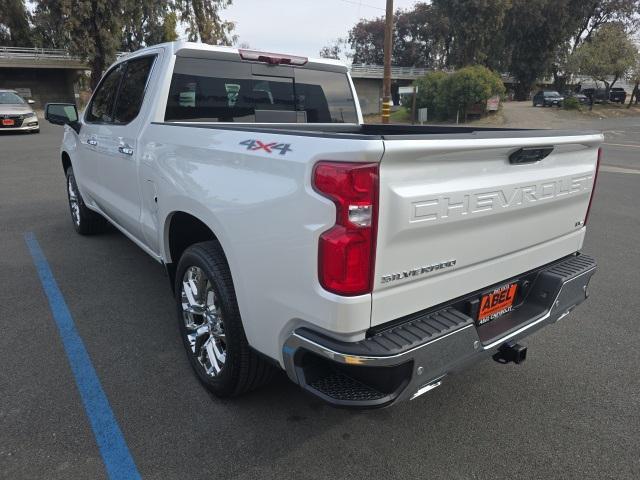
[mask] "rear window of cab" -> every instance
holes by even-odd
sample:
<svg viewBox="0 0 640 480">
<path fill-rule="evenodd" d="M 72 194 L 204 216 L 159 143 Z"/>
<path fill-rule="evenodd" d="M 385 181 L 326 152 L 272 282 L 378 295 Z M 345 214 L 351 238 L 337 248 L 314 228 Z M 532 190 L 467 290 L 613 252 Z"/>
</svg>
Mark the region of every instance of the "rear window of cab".
<svg viewBox="0 0 640 480">
<path fill-rule="evenodd" d="M 354 99 L 346 73 L 287 67 L 255 68 L 253 63 L 177 57 L 172 77 L 164 121 L 199 122 L 286 123 L 358 123 Z"/>
</svg>

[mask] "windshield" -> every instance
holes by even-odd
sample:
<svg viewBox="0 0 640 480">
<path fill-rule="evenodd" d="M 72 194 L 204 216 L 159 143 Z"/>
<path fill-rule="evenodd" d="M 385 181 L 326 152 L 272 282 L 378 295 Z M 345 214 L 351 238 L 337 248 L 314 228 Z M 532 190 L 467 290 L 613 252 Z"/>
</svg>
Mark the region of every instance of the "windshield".
<svg viewBox="0 0 640 480">
<path fill-rule="evenodd" d="M 552 97 L 559 96 L 561 95 L 557 92 L 555 91 L 545 91 L 544 94 L 546 96 Z"/>
<path fill-rule="evenodd" d="M 12 92 L 0 92 L 0 104 L 24 104 L 25 102 L 21 97 L 16 94 Z"/>
</svg>

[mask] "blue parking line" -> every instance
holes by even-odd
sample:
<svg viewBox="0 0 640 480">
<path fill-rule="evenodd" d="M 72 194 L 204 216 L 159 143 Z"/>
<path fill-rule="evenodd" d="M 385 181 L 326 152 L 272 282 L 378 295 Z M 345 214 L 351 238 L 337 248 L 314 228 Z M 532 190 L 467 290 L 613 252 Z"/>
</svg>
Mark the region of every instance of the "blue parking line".
<svg viewBox="0 0 640 480">
<path fill-rule="evenodd" d="M 25 234 L 25 240 L 31 254 L 55 321 L 87 415 L 107 471 L 108 477 L 113 480 L 128 479 L 139 479 L 140 475 L 99 380 L 83 342 L 75 326 L 73 319 L 62 294 L 58 287 L 45 256 L 40 247 L 34 234 L 29 232 Z"/>
</svg>

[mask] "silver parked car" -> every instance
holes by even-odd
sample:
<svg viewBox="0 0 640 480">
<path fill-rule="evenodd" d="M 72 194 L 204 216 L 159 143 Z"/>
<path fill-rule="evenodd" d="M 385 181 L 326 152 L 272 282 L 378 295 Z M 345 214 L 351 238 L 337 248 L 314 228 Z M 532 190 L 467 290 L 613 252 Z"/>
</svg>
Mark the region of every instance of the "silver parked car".
<svg viewBox="0 0 640 480">
<path fill-rule="evenodd" d="M 0 131 L 23 131 L 27 132 L 38 133 L 40 129 L 37 117 L 31 106 L 35 102 L 32 100 L 25 100 L 21 97 L 13 90 L 0 89 Z"/>
</svg>

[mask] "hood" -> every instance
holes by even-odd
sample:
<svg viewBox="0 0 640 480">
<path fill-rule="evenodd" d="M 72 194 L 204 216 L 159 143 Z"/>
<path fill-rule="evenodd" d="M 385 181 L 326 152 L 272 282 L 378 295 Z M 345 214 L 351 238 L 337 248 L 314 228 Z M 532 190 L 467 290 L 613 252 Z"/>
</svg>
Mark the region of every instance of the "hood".
<svg viewBox="0 0 640 480">
<path fill-rule="evenodd" d="M 0 115 L 12 115 L 28 113 L 33 112 L 33 111 L 30 105 L 25 103 L 26 104 L 0 104 Z"/>
</svg>

